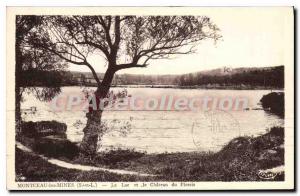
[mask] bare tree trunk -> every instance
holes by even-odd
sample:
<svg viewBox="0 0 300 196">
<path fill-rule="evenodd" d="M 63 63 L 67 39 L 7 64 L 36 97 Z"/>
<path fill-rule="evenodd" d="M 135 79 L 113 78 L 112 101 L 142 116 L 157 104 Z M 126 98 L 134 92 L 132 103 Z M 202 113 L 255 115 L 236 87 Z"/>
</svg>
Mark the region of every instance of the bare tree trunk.
<svg viewBox="0 0 300 196">
<path fill-rule="evenodd" d="M 15 47 L 16 62 L 15 67 L 16 70 L 15 71 L 15 122 L 16 134 L 20 133 L 21 131 L 21 111 L 20 107 L 21 103 L 22 93 L 20 87 L 21 86 L 20 82 L 21 78 L 20 80 L 21 75 L 23 59 L 22 54 L 20 50 L 20 41 L 17 37 Z"/>
<path fill-rule="evenodd" d="M 22 119 L 21 118 L 21 99 L 22 95 L 20 88 L 21 87 L 16 86 L 15 93 L 15 121 L 16 134 L 22 133 L 21 132 L 21 123 Z"/>
<path fill-rule="evenodd" d="M 101 124 L 101 119 L 103 111 L 102 109 L 98 107 L 99 105 L 100 100 L 106 97 L 109 91 L 113 78 L 115 72 L 114 70 L 109 68 L 106 72 L 100 86 L 96 89 L 95 96 L 97 100 L 97 110 L 93 110 L 93 108 L 89 107 L 89 111 L 86 115 L 87 119 L 87 123 L 85 128 L 83 129 L 84 135 L 80 147 L 82 155 L 83 154 L 89 156 L 93 156 L 95 155 L 97 151 L 97 147 L 100 141 L 103 134 L 103 130 Z"/>
</svg>

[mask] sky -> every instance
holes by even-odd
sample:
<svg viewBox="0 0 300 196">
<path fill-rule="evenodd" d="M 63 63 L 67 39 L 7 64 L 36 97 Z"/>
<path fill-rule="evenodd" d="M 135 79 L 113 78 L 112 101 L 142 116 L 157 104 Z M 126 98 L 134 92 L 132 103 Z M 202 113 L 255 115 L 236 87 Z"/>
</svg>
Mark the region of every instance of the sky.
<svg viewBox="0 0 300 196">
<path fill-rule="evenodd" d="M 148 62 L 149 66 L 146 68 L 132 68 L 120 71 L 117 73 L 146 74 L 180 74 L 212 69 L 219 68 L 224 66 L 233 68 L 240 67 L 260 67 L 284 65 L 284 42 L 286 41 L 285 14 L 282 9 L 262 8 L 237 8 L 233 9 L 217 8 L 207 8 L 198 14 L 208 16 L 221 29 L 220 34 L 224 37 L 216 43 L 212 40 L 206 40 L 199 43 L 196 53 L 187 55 L 178 55 L 172 59 L 154 60 Z M 100 56 L 95 54 L 88 59 L 98 73 L 106 71 L 105 63 Z M 75 71 L 88 71 L 90 70 L 82 66 L 74 65 L 70 65 L 69 69 Z"/>
</svg>

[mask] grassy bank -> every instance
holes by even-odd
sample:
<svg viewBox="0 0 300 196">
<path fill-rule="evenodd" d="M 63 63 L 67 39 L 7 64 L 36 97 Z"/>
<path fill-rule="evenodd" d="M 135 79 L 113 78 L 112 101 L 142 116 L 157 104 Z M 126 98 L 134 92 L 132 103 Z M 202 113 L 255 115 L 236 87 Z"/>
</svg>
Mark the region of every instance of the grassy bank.
<svg viewBox="0 0 300 196">
<path fill-rule="evenodd" d="M 284 164 L 284 132 L 283 128 L 273 127 L 268 133 L 258 137 L 240 137 L 232 140 L 220 151 L 216 153 L 202 153 L 198 152 L 184 153 L 145 154 L 127 150 L 115 150 L 105 153 L 100 153 L 92 160 L 88 160 L 80 158 L 74 161 L 78 163 L 90 164 L 98 166 L 104 166 L 110 168 L 116 168 L 149 173 L 160 175 L 162 180 L 174 180 L 187 181 L 191 180 L 202 181 L 242 181 L 263 180 L 258 175 L 259 170 L 271 168 Z M 283 180 L 284 176 L 279 174 L 274 180 Z M 125 156 L 121 155 L 128 154 Z"/>
<path fill-rule="evenodd" d="M 24 152 L 17 151 L 16 162 L 16 171 L 18 176 L 22 176 L 29 181 L 120 181 L 135 181 L 139 180 L 146 181 L 152 180 L 169 181 L 249 181 L 266 180 L 259 177 L 259 170 L 271 168 L 284 164 L 284 129 L 279 127 L 274 127 L 267 133 L 258 137 L 240 137 L 232 140 L 220 151 L 216 153 L 202 153 L 198 152 L 188 153 L 175 153 L 149 154 L 138 152 L 131 150 L 124 150 L 118 149 L 103 153 L 100 153 L 93 159 L 81 157 L 77 157 L 71 160 L 66 158 L 69 162 L 108 168 L 127 170 L 159 175 L 156 177 L 140 177 L 125 175 L 119 175 L 96 171 L 86 172 L 75 170 L 66 169 L 51 165 L 44 160 Z M 280 174 L 269 180 L 284 180 L 284 174 Z"/>
<path fill-rule="evenodd" d="M 100 181 L 98 182 L 105 181 L 143 181 L 156 180 L 152 177 L 141 177 L 130 175 L 123 175 L 113 174 L 109 172 L 101 171 L 82 171 L 74 169 L 68 169 L 57 166 L 52 164 L 37 156 L 27 152 L 24 152 L 16 148 L 16 181 L 38 182 L 39 181 L 45 182 L 50 181 L 82 181 L 80 182 L 89 181 Z"/>
</svg>

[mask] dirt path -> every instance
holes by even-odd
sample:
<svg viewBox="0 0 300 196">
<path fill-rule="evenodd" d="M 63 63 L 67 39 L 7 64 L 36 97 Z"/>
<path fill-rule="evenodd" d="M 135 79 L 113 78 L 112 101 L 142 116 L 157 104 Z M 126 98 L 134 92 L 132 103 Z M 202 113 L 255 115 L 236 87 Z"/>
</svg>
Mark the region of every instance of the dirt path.
<svg viewBox="0 0 300 196">
<path fill-rule="evenodd" d="M 78 164 L 74 164 L 63 161 L 56 159 L 46 157 L 42 155 L 37 154 L 34 152 L 29 148 L 18 142 L 16 142 L 16 147 L 21 150 L 25 152 L 31 153 L 40 157 L 46 161 L 50 163 L 64 168 L 71 169 L 75 169 L 83 171 L 104 171 L 117 174 L 133 175 L 140 176 L 149 176 L 147 177 L 154 176 L 158 176 L 156 175 L 148 174 L 131 171 L 115 169 L 110 169 L 92 166 L 82 165 Z"/>
</svg>

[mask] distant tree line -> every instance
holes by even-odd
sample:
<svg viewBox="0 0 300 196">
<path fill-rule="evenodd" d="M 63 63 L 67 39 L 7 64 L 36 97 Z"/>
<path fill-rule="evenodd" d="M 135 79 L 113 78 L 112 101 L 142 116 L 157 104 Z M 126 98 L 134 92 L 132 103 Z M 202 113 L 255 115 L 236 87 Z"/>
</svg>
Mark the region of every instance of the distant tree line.
<svg viewBox="0 0 300 196">
<path fill-rule="evenodd" d="M 112 85 L 168 85 L 186 87 L 192 86 L 213 87 L 231 87 L 240 86 L 261 87 L 284 88 L 284 66 L 276 66 L 278 67 L 265 68 L 234 70 L 230 73 L 221 74 L 219 73 L 205 73 L 201 72 L 179 75 L 152 75 L 130 74 L 119 74 L 114 77 Z M 90 73 L 80 72 L 71 72 L 63 71 L 65 72 L 51 71 L 28 70 L 23 73 L 23 83 L 27 86 L 58 86 L 60 85 L 71 86 L 75 85 L 92 86 L 96 85 L 96 81 L 94 81 Z M 98 73 L 99 78 L 103 79 L 103 73 Z"/>
<path fill-rule="evenodd" d="M 182 75 L 175 79 L 175 84 L 182 86 L 208 85 L 212 85 L 217 84 L 221 86 L 229 86 L 246 85 L 255 86 L 283 88 L 284 86 L 284 66 L 279 66 L 268 69 L 261 69 L 246 71 L 239 72 L 231 74 L 221 75 L 205 75 L 201 73 L 192 74 L 188 74 Z"/>
</svg>

